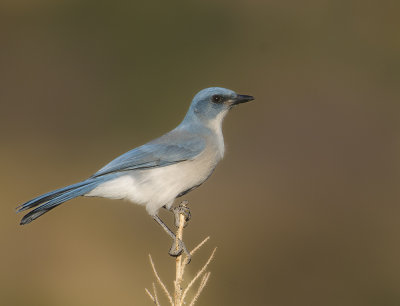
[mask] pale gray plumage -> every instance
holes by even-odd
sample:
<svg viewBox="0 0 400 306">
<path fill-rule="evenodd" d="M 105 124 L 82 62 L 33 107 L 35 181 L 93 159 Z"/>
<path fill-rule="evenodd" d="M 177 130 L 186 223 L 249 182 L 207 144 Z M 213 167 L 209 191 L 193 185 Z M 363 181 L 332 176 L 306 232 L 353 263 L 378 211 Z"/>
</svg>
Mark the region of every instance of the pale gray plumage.
<svg viewBox="0 0 400 306">
<path fill-rule="evenodd" d="M 172 131 L 144 145 L 134 149 L 116 158 L 85 181 L 53 191 L 33 199 L 18 207 L 18 212 L 37 207 L 21 219 L 21 224 L 29 223 L 48 211 L 65 202 L 78 196 L 95 196 L 116 199 L 125 199 L 146 206 L 147 211 L 160 223 L 157 213 L 160 208 L 164 206 L 170 208 L 176 198 L 199 186 L 209 177 L 224 154 L 224 143 L 221 126 L 223 119 L 229 110 L 235 105 L 253 100 L 252 96 L 239 95 L 230 90 L 217 87 L 213 87 L 202 90 L 195 96 L 189 109 L 183 121 Z"/>
</svg>

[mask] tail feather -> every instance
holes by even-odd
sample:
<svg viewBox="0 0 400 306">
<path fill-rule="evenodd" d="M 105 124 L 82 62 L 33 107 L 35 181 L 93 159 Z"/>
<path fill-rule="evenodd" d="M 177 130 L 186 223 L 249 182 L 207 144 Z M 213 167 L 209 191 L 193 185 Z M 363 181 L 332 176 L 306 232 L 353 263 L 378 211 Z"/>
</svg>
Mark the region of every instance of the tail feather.
<svg viewBox="0 0 400 306">
<path fill-rule="evenodd" d="M 35 207 L 52 199 L 66 192 L 80 187 L 89 184 L 89 182 L 88 181 L 84 181 L 71 185 L 46 193 L 31 200 L 17 207 L 17 212 L 21 212 L 28 209 Z"/>
<path fill-rule="evenodd" d="M 31 211 L 23 217 L 20 223 L 22 225 L 28 224 L 42 215 L 47 212 L 61 204 L 76 197 L 81 196 L 87 193 L 93 189 L 97 186 L 103 181 L 100 180 L 89 180 L 65 187 L 43 195 L 29 201 L 19 207 L 18 212 L 20 212 L 30 208 L 37 207 Z"/>
</svg>

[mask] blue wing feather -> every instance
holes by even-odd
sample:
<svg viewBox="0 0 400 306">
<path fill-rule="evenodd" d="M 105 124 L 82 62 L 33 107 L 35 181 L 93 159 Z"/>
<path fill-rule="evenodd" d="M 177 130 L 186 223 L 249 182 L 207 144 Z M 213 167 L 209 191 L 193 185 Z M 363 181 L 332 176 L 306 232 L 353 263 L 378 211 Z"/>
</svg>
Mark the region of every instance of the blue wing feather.
<svg viewBox="0 0 400 306">
<path fill-rule="evenodd" d="M 92 177 L 97 177 L 112 173 L 133 170 L 145 169 L 157 167 L 162 167 L 188 160 L 191 160 L 201 153 L 204 149 L 206 145 L 204 138 L 199 136 L 194 136 L 191 132 L 190 134 L 180 130 L 174 130 L 157 139 L 150 142 L 144 145 L 134 149 L 116 158 L 93 175 Z"/>
</svg>

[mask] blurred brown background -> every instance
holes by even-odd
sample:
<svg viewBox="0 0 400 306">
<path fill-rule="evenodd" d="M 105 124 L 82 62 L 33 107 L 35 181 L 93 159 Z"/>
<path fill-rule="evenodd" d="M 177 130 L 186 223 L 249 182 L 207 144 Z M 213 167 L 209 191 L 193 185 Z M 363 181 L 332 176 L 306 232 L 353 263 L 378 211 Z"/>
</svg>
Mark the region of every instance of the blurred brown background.
<svg viewBox="0 0 400 306">
<path fill-rule="evenodd" d="M 0 135 L 1 199 L 0 212 L 0 302 L 5 305 L 152 305 L 143 290 L 154 280 L 146 255 L 152 253 L 164 280 L 172 281 L 174 262 L 167 254 L 170 241 L 142 207 L 120 201 L 80 198 L 67 203 L 26 227 L 20 227 L 14 207 L 35 196 L 85 178 L 116 156 L 175 127 L 183 117 L 194 94 L 203 87 L 220 86 L 256 96 L 256 101 L 234 109 L 223 124 L 227 149 L 225 158 L 207 184 L 189 194 L 193 218 L 185 233 L 186 243 L 190 248 L 209 234 L 213 239 L 193 261 L 188 272 L 194 273 L 214 245 L 218 247 L 216 260 L 212 263 L 210 283 L 199 300 L 199 305 L 266 305 L 270 306 L 313 305 L 400 305 L 400 181 L 399 96 L 400 66 L 399 1 L 256 1 L 95 1 L 1 0 L 0 5 Z"/>
</svg>

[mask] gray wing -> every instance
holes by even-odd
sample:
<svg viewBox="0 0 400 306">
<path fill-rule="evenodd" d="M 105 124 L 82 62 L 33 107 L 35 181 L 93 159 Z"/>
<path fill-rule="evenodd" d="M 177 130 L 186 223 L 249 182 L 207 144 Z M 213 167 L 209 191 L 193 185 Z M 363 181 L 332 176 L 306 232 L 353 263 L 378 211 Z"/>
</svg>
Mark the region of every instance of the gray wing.
<svg viewBox="0 0 400 306">
<path fill-rule="evenodd" d="M 91 177 L 98 177 L 107 174 L 132 170 L 147 169 L 157 167 L 162 167 L 177 163 L 184 161 L 191 160 L 201 153 L 204 149 L 206 145 L 205 140 L 201 137 L 176 130 L 175 130 L 157 139 L 137 148 L 134 149 L 118 157 L 105 166 Z"/>
</svg>

